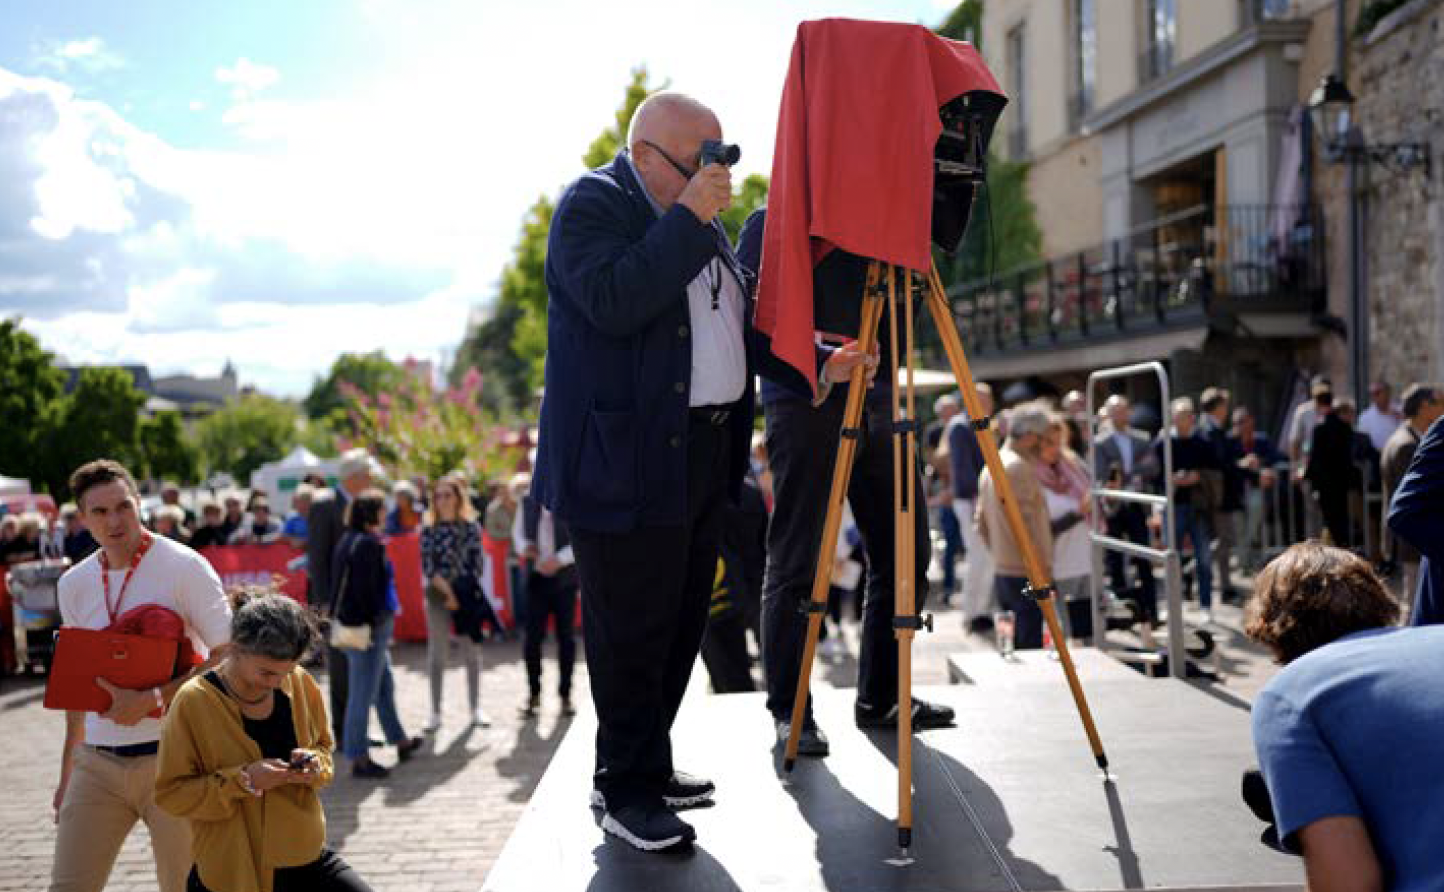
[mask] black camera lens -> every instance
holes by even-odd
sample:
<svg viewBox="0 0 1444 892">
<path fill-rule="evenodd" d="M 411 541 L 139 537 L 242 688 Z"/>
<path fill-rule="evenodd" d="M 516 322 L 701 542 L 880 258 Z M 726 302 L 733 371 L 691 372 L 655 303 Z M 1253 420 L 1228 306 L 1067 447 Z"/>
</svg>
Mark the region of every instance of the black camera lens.
<svg viewBox="0 0 1444 892">
<path fill-rule="evenodd" d="M 727 144 L 719 140 L 705 140 L 702 144 L 700 154 L 701 165 L 705 167 L 709 164 L 718 163 L 730 167 L 736 164 L 740 159 L 740 147 L 734 144 Z"/>
</svg>

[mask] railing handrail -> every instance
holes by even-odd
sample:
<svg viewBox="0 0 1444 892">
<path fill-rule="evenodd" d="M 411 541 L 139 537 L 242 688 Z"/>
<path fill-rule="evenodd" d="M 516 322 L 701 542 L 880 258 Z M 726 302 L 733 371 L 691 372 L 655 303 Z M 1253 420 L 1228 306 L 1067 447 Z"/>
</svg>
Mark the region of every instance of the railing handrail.
<svg viewBox="0 0 1444 892">
<path fill-rule="evenodd" d="M 1153 219 L 1130 229 L 1126 234 L 1094 244 L 1088 248 L 1030 262 L 954 284 L 945 290 L 950 298 L 968 292 L 987 291 L 989 285 L 1018 278 L 1056 264 L 1075 262 L 1077 258 L 1092 255 L 1107 255 L 1115 244 L 1126 242 L 1195 217 L 1204 216 L 1217 211 L 1220 206 L 1202 203 Z M 1317 204 L 1310 201 L 1293 203 L 1236 203 L 1221 206 L 1226 215 L 1236 211 L 1269 212 L 1289 208 L 1307 212 L 1317 208 Z"/>
</svg>

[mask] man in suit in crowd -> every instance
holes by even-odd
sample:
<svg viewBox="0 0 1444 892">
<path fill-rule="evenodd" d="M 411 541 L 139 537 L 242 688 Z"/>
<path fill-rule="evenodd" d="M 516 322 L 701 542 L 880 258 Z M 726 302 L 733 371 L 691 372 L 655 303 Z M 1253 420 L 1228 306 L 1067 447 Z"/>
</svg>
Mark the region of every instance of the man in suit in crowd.
<svg viewBox="0 0 1444 892">
<path fill-rule="evenodd" d="M 762 391 L 769 461 L 774 478 L 775 503 L 769 530 L 762 621 L 762 654 L 767 680 L 768 704 L 779 744 L 787 741 L 808 624 L 803 608 L 811 596 L 849 387 L 843 379 L 823 379 L 817 400 L 789 389 L 785 381 L 764 377 Z M 898 701 L 898 654 L 893 621 L 895 613 L 895 540 L 892 387 L 886 375 L 868 387 L 847 497 L 863 540 L 868 571 L 860 639 L 855 723 L 862 728 L 896 728 Z M 857 335 L 867 259 L 835 251 L 815 272 L 815 319 L 820 335 Z M 760 272 L 766 209 L 753 212 L 740 235 L 739 257 L 750 273 Z M 926 511 L 914 511 L 917 610 L 926 602 L 930 538 Z M 919 730 L 951 725 L 953 709 L 915 699 L 911 705 L 913 726 Z M 799 755 L 826 757 L 830 743 L 812 718 L 809 702 L 798 744 Z M 921 474 L 913 470 L 914 505 L 926 505 Z M 889 344 L 887 319 L 879 324 L 881 345 Z M 880 362 L 889 366 L 885 346 L 880 348 Z"/>
<path fill-rule="evenodd" d="M 1436 418 L 1420 442 L 1408 469 L 1393 498 L 1387 524 L 1395 534 L 1415 547 L 1421 556 L 1418 573 L 1419 579 L 1410 620 L 1411 625 L 1444 624 L 1444 418 Z"/>
<path fill-rule="evenodd" d="M 586 656 L 598 723 L 594 804 L 604 809 L 603 830 L 646 852 L 665 851 L 690 844 L 696 832 L 668 809 L 702 803 L 714 794 L 712 782 L 675 771 L 669 734 L 698 654 L 715 576 L 724 500 L 736 498 L 747 462 L 753 422 L 753 365 L 770 361 L 764 341 L 751 327 L 749 295 L 717 214 L 731 204 L 730 170 L 721 163 L 702 164 L 702 142 L 723 138 L 718 118 L 701 103 L 677 93 L 660 93 L 642 102 L 632 120 L 626 148 L 612 162 L 581 177 L 563 193 L 551 222 L 546 265 L 549 345 L 533 496 L 569 526 L 581 589 Z M 817 353 L 836 377 L 867 359 L 855 350 Z"/>
<path fill-rule="evenodd" d="M 1203 391 L 1200 401 L 1199 435 L 1214 449 L 1220 468 L 1220 502 L 1214 505 L 1210 523 L 1216 542 L 1214 554 L 1221 600 L 1232 603 L 1238 600 L 1231 581 L 1231 560 L 1237 537 L 1238 518 L 1243 509 L 1245 478 L 1239 463 L 1243 456 L 1241 446 L 1229 429 L 1231 393 L 1224 388 L 1210 387 Z"/>
<path fill-rule="evenodd" d="M 1354 431 L 1335 409 L 1332 391 L 1317 391 L 1315 395 L 1315 405 L 1320 421 L 1313 431 L 1303 475 L 1314 490 L 1325 525 L 1334 545 L 1346 549 L 1352 545 L 1349 505 L 1349 490 L 1360 486 L 1360 475 L 1354 463 Z"/>
<path fill-rule="evenodd" d="M 1109 429 L 1099 433 L 1094 442 L 1094 478 L 1107 487 L 1138 492 L 1155 492 L 1161 484 L 1162 468 L 1148 434 L 1130 426 L 1131 406 L 1127 397 L 1117 393 L 1106 400 L 1104 407 L 1109 420 Z M 1157 595 L 1152 563 L 1144 558 L 1133 558 L 1133 565 L 1139 582 L 1136 590 L 1128 586 L 1123 554 L 1109 549 L 1106 553 L 1105 562 L 1111 588 L 1119 597 L 1130 597 L 1134 591 L 1148 630 L 1157 622 Z M 1147 505 L 1131 502 L 1118 503 L 1108 514 L 1106 528 L 1108 536 L 1146 546 L 1150 545 Z"/>
<path fill-rule="evenodd" d="M 1384 447 L 1381 462 L 1383 492 L 1387 500 L 1392 501 L 1404 478 L 1422 439 L 1431 426 L 1444 412 L 1444 386 L 1425 384 L 1415 384 L 1406 389 L 1403 399 L 1404 422 L 1390 436 Z M 1412 598 L 1418 583 L 1421 554 L 1408 541 L 1391 534 L 1389 555 L 1402 569 L 1404 598 Z"/>
<path fill-rule="evenodd" d="M 308 518 L 308 536 L 306 547 L 309 583 L 308 596 L 311 606 L 327 615 L 331 613 L 335 587 L 339 580 L 334 577 L 335 551 L 345 529 L 344 519 L 347 503 L 371 486 L 372 459 L 365 449 L 357 448 L 342 454 L 338 470 L 341 486 L 336 490 L 324 490 L 314 495 Z M 345 652 L 333 646 L 326 644 L 331 718 L 335 740 L 342 740 L 348 688 L 348 668 Z"/>
</svg>

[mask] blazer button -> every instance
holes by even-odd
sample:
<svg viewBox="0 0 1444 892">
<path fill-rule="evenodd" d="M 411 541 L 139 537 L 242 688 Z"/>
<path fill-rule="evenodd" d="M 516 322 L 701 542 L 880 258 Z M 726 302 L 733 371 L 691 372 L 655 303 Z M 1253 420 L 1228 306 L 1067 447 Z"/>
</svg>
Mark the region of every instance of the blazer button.
<svg viewBox="0 0 1444 892">
<path fill-rule="evenodd" d="M 684 324 L 678 327 L 678 334 L 679 338 L 687 338 L 690 332 L 689 326 Z"/>
<path fill-rule="evenodd" d="M 674 391 L 679 394 L 682 394 L 686 392 L 686 385 L 683 381 L 679 381 L 674 384 Z"/>
<path fill-rule="evenodd" d="M 675 435 L 670 438 L 669 443 L 672 448 L 679 448 L 681 444 L 681 440 L 680 436 Z"/>
</svg>

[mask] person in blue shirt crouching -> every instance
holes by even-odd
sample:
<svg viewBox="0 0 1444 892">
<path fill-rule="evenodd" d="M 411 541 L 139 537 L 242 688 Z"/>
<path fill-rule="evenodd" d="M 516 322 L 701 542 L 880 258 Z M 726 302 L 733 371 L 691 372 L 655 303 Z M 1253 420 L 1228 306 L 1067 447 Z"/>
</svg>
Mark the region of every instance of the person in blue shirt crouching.
<svg viewBox="0 0 1444 892">
<path fill-rule="evenodd" d="M 1283 848 L 1303 855 L 1310 889 L 1437 890 L 1444 866 L 1444 683 L 1444 627 L 1396 628 L 1400 606 L 1360 556 L 1310 540 L 1293 546 L 1265 568 L 1256 581 L 1254 606 L 1245 630 L 1249 637 L 1269 648 L 1284 667 L 1261 692 L 1252 711 L 1253 737 Z"/>
</svg>

